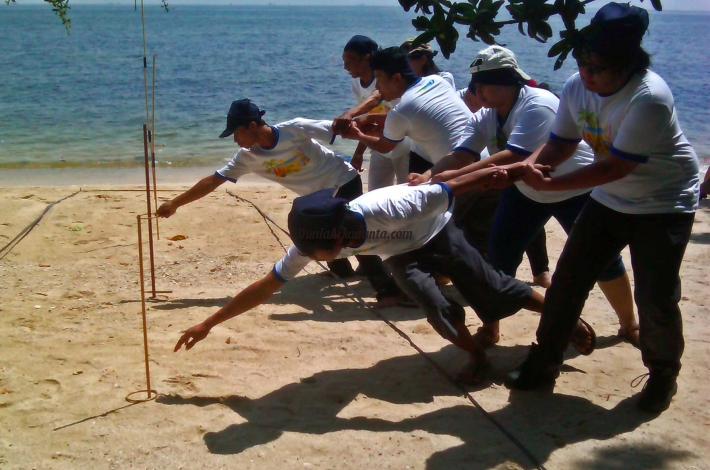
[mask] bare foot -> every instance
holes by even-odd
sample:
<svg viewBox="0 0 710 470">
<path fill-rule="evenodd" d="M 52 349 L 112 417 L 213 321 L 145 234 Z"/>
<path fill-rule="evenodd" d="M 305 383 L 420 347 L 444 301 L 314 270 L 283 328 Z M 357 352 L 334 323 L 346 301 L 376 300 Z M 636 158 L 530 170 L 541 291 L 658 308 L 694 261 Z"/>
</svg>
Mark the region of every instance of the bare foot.
<svg viewBox="0 0 710 470">
<path fill-rule="evenodd" d="M 549 271 L 545 271 L 533 277 L 533 284 L 542 287 L 546 289 L 551 285 L 551 277 Z"/>
<path fill-rule="evenodd" d="M 491 324 L 485 324 L 477 329 L 477 332 L 473 335 L 473 339 L 483 348 L 486 349 L 491 347 L 496 344 L 500 341 L 500 335 L 498 326 L 498 322 L 495 322 L 495 325 Z"/>
</svg>

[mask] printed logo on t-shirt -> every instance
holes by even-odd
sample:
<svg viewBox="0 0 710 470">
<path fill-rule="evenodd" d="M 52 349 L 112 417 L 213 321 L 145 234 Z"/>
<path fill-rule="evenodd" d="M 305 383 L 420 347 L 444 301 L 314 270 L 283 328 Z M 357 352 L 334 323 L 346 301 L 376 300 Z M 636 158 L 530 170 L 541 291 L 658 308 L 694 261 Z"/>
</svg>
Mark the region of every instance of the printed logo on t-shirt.
<svg viewBox="0 0 710 470">
<path fill-rule="evenodd" d="M 600 126 L 598 116 L 593 112 L 582 110 L 579 113 L 578 122 L 581 123 L 582 132 L 581 130 L 583 140 L 591 147 L 596 155 L 610 155 L 611 145 L 612 139 L 604 129 Z"/>
<path fill-rule="evenodd" d="M 310 161 L 310 158 L 300 151 L 292 158 L 279 160 L 273 159 L 269 160 L 263 163 L 264 167 L 267 172 L 271 172 L 278 177 L 286 177 L 287 175 L 300 172 Z"/>
<path fill-rule="evenodd" d="M 418 91 L 419 94 L 423 93 L 428 90 L 434 85 L 435 81 L 435 80 L 432 79 L 430 80 L 422 86 L 420 88 Z"/>
</svg>

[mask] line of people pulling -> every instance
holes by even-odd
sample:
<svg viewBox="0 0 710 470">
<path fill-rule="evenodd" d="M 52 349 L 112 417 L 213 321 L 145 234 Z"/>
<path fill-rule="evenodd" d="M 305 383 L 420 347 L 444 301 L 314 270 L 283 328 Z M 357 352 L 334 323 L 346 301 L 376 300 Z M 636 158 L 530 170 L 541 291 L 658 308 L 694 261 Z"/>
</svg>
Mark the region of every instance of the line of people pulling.
<svg viewBox="0 0 710 470">
<path fill-rule="evenodd" d="M 264 302 L 312 260 L 326 261 L 334 274 L 343 278 L 355 274 L 347 258 L 357 256 L 358 272 L 368 277 L 380 307 L 414 304 L 424 311 L 430 324 L 441 336 L 468 353 L 470 360 L 458 378 L 468 384 L 484 380 L 487 364 L 485 349 L 500 340 L 499 320 L 526 309 L 542 313 L 536 338 L 524 363 L 509 376 L 508 385 L 521 390 L 552 386 L 559 374 L 565 350 L 570 343 L 582 354 L 590 354 L 595 348 L 595 330 L 579 317 L 589 292 L 597 282 L 619 318 L 620 335 L 639 347 L 650 376 L 637 402 L 640 409 L 657 414 L 668 407 L 675 392 L 683 348 L 679 270 L 699 202 L 698 157 L 680 129 L 672 95 L 665 81 L 650 69 L 650 58 L 640 44 L 649 24 L 645 9 L 612 2 L 599 9 L 573 53 L 580 71 L 566 81 L 560 97 L 533 84 L 510 50 L 497 45 L 483 49 L 473 60 L 468 88 L 457 92 L 451 76 L 435 68 L 431 46 L 411 44 L 381 49 L 369 38 L 355 35 L 343 49 L 344 68 L 350 73 L 357 106 L 333 120 L 295 119 L 270 126 L 263 119 L 263 110 L 247 99 L 232 102 L 222 137 L 232 136 L 241 148 L 227 165 L 158 208 L 157 215 L 169 218 L 181 206 L 205 196 L 226 181 L 235 182 L 246 173 L 256 173 L 297 193 L 287 220 L 293 245 L 266 276 L 244 289 L 213 315 L 183 333 L 174 349 L 190 349 L 216 325 Z M 543 225 L 553 216 L 569 236 L 550 282 Z M 474 335 L 466 328 L 464 308 L 441 289 L 448 279 L 483 322 Z M 537 284 L 548 287 L 545 297 L 514 277 L 526 249 Z M 359 142 L 351 165 L 320 142 L 332 143 L 336 135 Z M 628 245 L 636 284 L 633 296 L 620 251 Z M 363 194 L 360 173 L 365 148 L 371 149 L 367 194 Z M 640 321 L 634 319 L 634 296 Z"/>
</svg>

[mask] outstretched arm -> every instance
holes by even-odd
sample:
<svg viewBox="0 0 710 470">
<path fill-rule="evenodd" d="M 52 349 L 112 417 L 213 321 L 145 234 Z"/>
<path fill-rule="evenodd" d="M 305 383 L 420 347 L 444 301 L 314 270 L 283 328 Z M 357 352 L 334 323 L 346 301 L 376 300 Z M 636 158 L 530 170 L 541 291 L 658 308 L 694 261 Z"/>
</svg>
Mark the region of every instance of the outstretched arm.
<svg viewBox="0 0 710 470">
<path fill-rule="evenodd" d="M 184 344 L 187 351 L 191 349 L 195 344 L 205 338 L 213 327 L 233 317 L 241 314 L 265 302 L 278 290 L 283 286 L 284 282 L 278 279 L 272 270 L 266 276 L 250 285 L 240 292 L 223 307 L 215 313 L 202 322 L 186 330 L 175 345 L 174 350 L 176 353 Z"/>
<path fill-rule="evenodd" d="M 156 214 L 161 217 L 170 217 L 176 212 L 178 208 L 201 198 L 212 192 L 226 180 L 215 175 L 211 175 L 204 178 L 199 181 L 189 189 L 171 200 L 164 203 L 157 209 Z"/>
</svg>

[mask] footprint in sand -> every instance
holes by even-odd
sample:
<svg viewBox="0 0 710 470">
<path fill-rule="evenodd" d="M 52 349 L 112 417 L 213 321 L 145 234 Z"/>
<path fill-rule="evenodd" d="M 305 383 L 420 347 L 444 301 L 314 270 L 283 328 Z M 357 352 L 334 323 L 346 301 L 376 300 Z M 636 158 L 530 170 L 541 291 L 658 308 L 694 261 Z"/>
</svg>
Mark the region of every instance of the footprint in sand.
<svg viewBox="0 0 710 470">
<path fill-rule="evenodd" d="M 35 383 L 36 386 L 35 391 L 36 395 L 42 398 L 47 399 L 54 399 L 62 388 L 61 384 L 58 380 L 52 379 L 45 379 Z"/>
<path fill-rule="evenodd" d="M 185 389 L 191 392 L 196 392 L 200 389 L 188 378 L 184 376 L 180 375 L 176 375 L 176 376 L 168 378 L 163 380 L 163 382 L 180 386 Z"/>
</svg>

